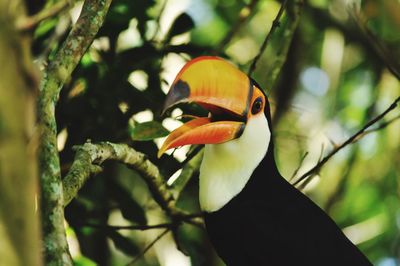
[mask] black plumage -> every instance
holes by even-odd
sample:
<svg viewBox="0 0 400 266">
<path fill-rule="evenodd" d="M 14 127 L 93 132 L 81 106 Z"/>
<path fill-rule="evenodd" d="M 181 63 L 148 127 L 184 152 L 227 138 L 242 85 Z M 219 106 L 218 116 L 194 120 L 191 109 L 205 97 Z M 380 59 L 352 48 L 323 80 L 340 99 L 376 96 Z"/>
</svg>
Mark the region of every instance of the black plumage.
<svg viewBox="0 0 400 266">
<path fill-rule="evenodd" d="M 210 112 L 209 118 L 196 118 L 178 128 L 171 133 L 160 149 L 159 156 L 166 150 L 184 145 L 195 144 L 218 145 L 222 146 L 206 146 L 200 172 L 200 205 L 203 210 L 208 211 L 205 215 L 205 222 L 210 238 L 218 253 L 228 266 L 261 266 L 265 265 L 278 266 L 315 266 L 362 266 L 371 265 L 367 258 L 350 242 L 331 218 L 307 197 L 291 185 L 280 175 L 275 162 L 268 97 L 262 92 L 259 85 L 231 64 L 218 57 L 205 56 L 196 58 L 187 63 L 178 74 L 167 96 L 165 108 L 169 108 L 180 102 L 196 102 Z"/>
<path fill-rule="evenodd" d="M 206 226 L 210 239 L 219 255 L 228 266 L 256 266 L 267 265 L 276 266 L 305 265 L 359 266 L 372 265 L 368 260 L 358 249 L 342 232 L 332 219 L 320 208 L 307 197 L 286 181 L 280 174 L 275 163 L 272 139 L 267 153 L 253 173 L 243 190 L 235 197 L 218 211 L 205 214 L 205 220 Z M 269 107 L 267 103 L 265 114 L 271 129 Z"/>
</svg>

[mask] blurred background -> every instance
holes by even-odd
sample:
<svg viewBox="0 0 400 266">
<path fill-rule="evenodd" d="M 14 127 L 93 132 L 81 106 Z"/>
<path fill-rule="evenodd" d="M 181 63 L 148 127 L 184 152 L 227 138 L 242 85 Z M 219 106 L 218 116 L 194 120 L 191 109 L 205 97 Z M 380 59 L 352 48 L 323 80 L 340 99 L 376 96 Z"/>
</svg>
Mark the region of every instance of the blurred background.
<svg viewBox="0 0 400 266">
<path fill-rule="evenodd" d="M 213 54 L 226 58 L 246 72 L 264 40 L 281 5 L 281 1 L 265 0 L 114 0 L 105 22 L 97 37 L 62 91 L 57 107 L 58 143 L 64 176 L 71 165 L 74 155 L 72 147 L 87 142 L 109 141 L 128 144 L 147 155 L 171 185 L 180 174 L 189 148 L 182 148 L 157 160 L 156 154 L 163 137 L 180 124 L 181 109 L 172 110 L 170 118 L 160 116 L 163 101 L 170 85 L 185 62 L 196 56 Z M 252 76 L 267 92 L 273 111 L 274 136 L 278 166 L 283 176 L 293 180 L 312 167 L 326 154 L 347 139 L 373 117 L 382 112 L 400 95 L 400 82 L 385 66 L 398 66 L 400 61 L 400 0 L 369 0 L 357 1 L 335 0 L 309 0 L 305 1 L 290 1 L 278 28 L 271 38 Z M 90 179 L 73 202 L 66 209 L 67 235 L 72 255 L 77 265 L 155 265 L 178 266 L 223 265 L 211 247 L 204 230 L 185 223 L 178 231 L 178 242 L 188 255 L 179 252 L 172 234 L 166 235 L 144 254 L 144 250 L 163 230 L 157 229 L 144 231 L 115 229 L 98 225 L 158 224 L 168 221 L 152 197 L 140 175 L 122 165 L 108 162 L 102 173 Z M 332 158 L 308 184 L 303 191 L 328 213 L 376 266 L 399 266 L 400 248 L 400 109 L 396 108 L 357 141 L 351 144 Z M 76 1 L 71 8 L 52 18 L 45 20 L 33 32 L 33 52 L 38 66 L 43 68 L 55 53 L 80 13 L 82 2 Z M 198 173 L 195 166 L 184 190 L 180 195 L 178 206 L 192 213 L 198 212 Z M 57 1 L 28 0 L 29 13 L 33 14 L 52 5 Z M 194 107 L 183 107 L 196 111 Z"/>
</svg>

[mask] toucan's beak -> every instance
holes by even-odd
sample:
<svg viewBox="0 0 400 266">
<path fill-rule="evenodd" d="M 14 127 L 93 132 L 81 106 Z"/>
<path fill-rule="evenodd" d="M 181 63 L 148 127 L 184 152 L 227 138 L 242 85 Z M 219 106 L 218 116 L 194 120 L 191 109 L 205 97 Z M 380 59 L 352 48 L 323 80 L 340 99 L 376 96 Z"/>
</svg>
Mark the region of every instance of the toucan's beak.
<svg viewBox="0 0 400 266">
<path fill-rule="evenodd" d="M 178 74 L 167 95 L 164 107 L 164 111 L 179 103 L 188 102 L 186 103 L 195 102 L 209 111 L 211 115 L 207 117 L 196 118 L 186 123 L 172 132 L 171 132 L 158 152 L 158 158 L 168 149 L 191 144 L 213 144 L 222 143 L 236 138 L 240 136 L 244 129 L 251 100 L 253 93 L 253 85 L 248 76 L 226 61 L 218 57 L 204 56 L 192 60 L 186 64 Z"/>
</svg>

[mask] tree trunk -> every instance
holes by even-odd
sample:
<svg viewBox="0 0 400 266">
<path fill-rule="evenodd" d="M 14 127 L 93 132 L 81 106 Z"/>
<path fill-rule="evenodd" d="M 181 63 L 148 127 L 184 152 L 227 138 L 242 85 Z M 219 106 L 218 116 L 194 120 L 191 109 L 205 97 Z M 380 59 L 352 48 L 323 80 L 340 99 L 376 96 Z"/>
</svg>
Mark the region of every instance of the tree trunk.
<svg viewBox="0 0 400 266">
<path fill-rule="evenodd" d="M 36 151 L 38 143 L 35 128 L 35 109 L 37 86 L 38 85 L 30 53 L 30 43 L 29 36 L 15 30 L 16 21 L 22 17 L 25 13 L 23 2 L 19 0 L 0 1 L 0 128 L 0 240 L 1 244 L 0 253 L 1 265 L 41 265 L 40 246 L 39 217 L 37 206 L 38 184 L 38 172 Z"/>
</svg>

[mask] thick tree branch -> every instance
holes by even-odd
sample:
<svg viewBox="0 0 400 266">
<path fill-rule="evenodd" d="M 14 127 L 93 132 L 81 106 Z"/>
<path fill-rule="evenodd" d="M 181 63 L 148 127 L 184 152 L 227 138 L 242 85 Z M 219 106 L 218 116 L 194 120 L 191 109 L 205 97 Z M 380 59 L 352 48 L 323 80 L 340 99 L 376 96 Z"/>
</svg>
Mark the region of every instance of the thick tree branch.
<svg viewBox="0 0 400 266">
<path fill-rule="evenodd" d="M 332 157 L 338 152 L 348 145 L 360 139 L 364 135 L 368 128 L 385 117 L 388 113 L 395 109 L 400 101 L 400 95 L 387 109 L 364 125 L 361 129 L 354 134 L 348 139 L 334 149 L 313 167 L 297 179 L 293 184 L 295 186 L 300 184 L 305 179 L 310 177 L 317 173 L 329 160 Z"/>
<path fill-rule="evenodd" d="M 64 223 L 63 200 L 63 192 L 61 178 L 59 157 L 56 142 L 57 126 L 55 118 L 55 106 L 59 96 L 60 91 L 63 85 L 69 77 L 92 42 L 103 22 L 111 1 L 112 0 L 85 0 L 81 13 L 76 23 L 73 27 L 67 38 L 43 74 L 41 82 L 38 104 L 38 115 L 40 120 L 41 134 L 41 145 L 39 150 L 39 154 L 41 178 L 41 199 L 44 247 L 46 264 L 53 265 L 72 265 L 65 236 Z"/>
<path fill-rule="evenodd" d="M 248 76 L 251 76 L 254 71 L 256 68 L 258 62 L 265 50 L 270 39 L 272 35 L 275 31 L 280 25 L 280 19 L 286 7 L 288 0 L 284 0 L 275 18 L 272 23 L 271 29 L 270 30 L 266 36 L 260 48 L 258 53 L 253 60 L 248 71 Z"/>
<path fill-rule="evenodd" d="M 70 26 L 72 23 L 71 18 L 69 15 L 65 14 L 61 16 L 60 16 L 57 24 L 51 36 L 46 40 L 46 44 L 44 48 L 41 53 L 39 54 L 35 60 L 37 65 L 38 65 L 39 69 L 45 69 L 48 63 L 49 57 L 49 55 L 52 51 L 60 42 L 60 41 L 65 34 L 70 28 Z"/>
<path fill-rule="evenodd" d="M 64 10 L 69 6 L 70 1 L 68 0 L 62 0 L 49 7 L 42 10 L 38 13 L 34 15 L 29 17 L 25 17 L 17 21 L 16 26 L 17 29 L 22 31 L 31 30 L 41 22 L 58 14 Z"/>
<path fill-rule="evenodd" d="M 137 171 L 144 179 L 147 183 L 157 203 L 168 213 L 173 212 L 173 208 L 175 201 L 157 167 L 147 159 L 145 154 L 138 152 L 132 148 L 125 144 L 117 144 L 109 142 L 103 142 L 96 144 L 86 143 L 78 149 L 74 162 L 69 172 L 63 181 L 64 189 L 64 204 L 65 206 L 76 196 L 78 191 L 92 173 L 97 171 L 96 167 L 107 160 L 114 160 L 123 163 Z"/>
<path fill-rule="evenodd" d="M 67 206 L 70 202 L 77 194 L 80 189 L 92 174 L 97 174 L 101 169 L 100 165 L 105 161 L 110 160 L 117 161 L 125 164 L 139 173 L 147 183 L 151 193 L 156 201 L 162 208 L 172 219 L 174 223 L 179 223 L 183 221 L 196 226 L 202 227 L 203 225 L 201 218 L 202 214 L 189 214 L 175 207 L 176 200 L 173 195 L 174 190 L 170 190 L 167 185 L 156 166 L 146 158 L 146 155 L 137 151 L 125 144 L 117 144 L 109 142 L 103 142 L 95 144 L 88 142 L 78 148 L 74 161 L 68 173 L 63 181 L 64 195 L 64 206 Z"/>
<path fill-rule="evenodd" d="M 100 166 L 92 164 L 93 160 L 91 154 L 88 150 L 92 149 L 86 144 L 83 146 L 78 148 L 74 161 L 67 175 L 63 180 L 63 204 L 65 208 L 70 202 L 77 194 L 79 190 L 85 183 L 92 174 L 94 175 L 100 172 L 102 169 Z"/>
</svg>

